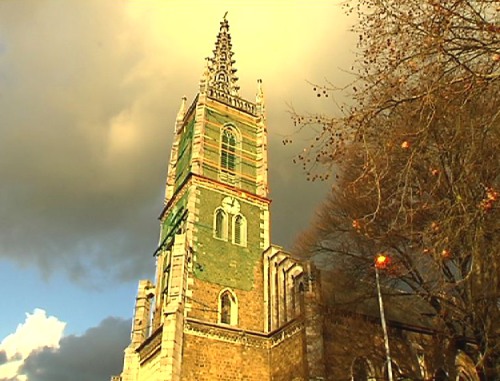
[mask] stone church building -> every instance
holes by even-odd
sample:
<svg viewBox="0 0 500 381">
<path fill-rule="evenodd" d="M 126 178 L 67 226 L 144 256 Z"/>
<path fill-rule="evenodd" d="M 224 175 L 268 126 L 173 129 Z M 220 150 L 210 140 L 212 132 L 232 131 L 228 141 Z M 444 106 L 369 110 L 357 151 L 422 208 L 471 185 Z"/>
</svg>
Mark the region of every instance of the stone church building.
<svg viewBox="0 0 500 381">
<path fill-rule="evenodd" d="M 259 79 L 255 100 L 240 98 L 228 22 L 225 18 L 221 21 L 212 58 L 207 59 L 197 95 L 189 105 L 184 97 L 175 122 L 173 143 L 167 176 L 165 203 L 160 217 L 161 231 L 156 257 L 156 279 L 139 281 L 130 344 L 125 350 L 123 371 L 114 381 L 226 381 L 385 380 L 386 366 L 383 337 L 378 315 L 356 311 L 341 311 L 328 303 L 321 273 L 311 264 L 296 261 L 280 247 L 270 243 L 270 202 L 268 195 L 267 131 L 263 90 Z M 439 369 L 430 361 L 434 334 L 430 328 L 414 326 L 404 315 L 393 321 L 388 310 L 389 327 L 395 379 L 430 380 L 439 378 Z M 464 353 L 458 353 L 456 364 L 460 369 L 460 380 L 478 380 L 471 361 Z"/>
</svg>

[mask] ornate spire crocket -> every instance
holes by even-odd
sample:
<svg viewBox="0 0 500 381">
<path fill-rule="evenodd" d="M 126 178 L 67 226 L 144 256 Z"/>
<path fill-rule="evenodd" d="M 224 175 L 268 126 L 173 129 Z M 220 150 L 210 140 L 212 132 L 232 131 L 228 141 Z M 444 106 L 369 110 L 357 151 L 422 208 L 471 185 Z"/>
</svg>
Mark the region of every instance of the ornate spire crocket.
<svg viewBox="0 0 500 381">
<path fill-rule="evenodd" d="M 235 62 L 232 58 L 233 54 L 232 50 L 231 37 L 229 31 L 229 25 L 226 17 L 227 11 L 223 19 L 220 23 L 220 30 L 217 36 L 213 57 L 207 59 L 207 69 L 204 74 L 205 78 L 202 78 L 205 80 L 209 87 L 233 96 L 238 96 L 239 87 L 237 84 L 238 77 L 234 76 L 237 70 L 232 66 Z"/>
</svg>

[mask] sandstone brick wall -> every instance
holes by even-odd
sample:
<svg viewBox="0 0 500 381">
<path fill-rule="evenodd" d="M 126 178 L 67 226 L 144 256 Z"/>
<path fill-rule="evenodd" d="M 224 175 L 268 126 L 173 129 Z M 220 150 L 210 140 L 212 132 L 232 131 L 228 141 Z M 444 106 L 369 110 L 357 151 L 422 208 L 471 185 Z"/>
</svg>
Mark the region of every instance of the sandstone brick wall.
<svg viewBox="0 0 500 381">
<path fill-rule="evenodd" d="M 265 381 L 269 380 L 268 369 L 268 353 L 267 349 L 263 347 L 259 348 L 241 343 L 232 343 L 194 335 L 190 334 L 185 334 L 184 339 L 184 346 L 182 368 L 182 381 L 233 381 L 237 380 L 246 381 Z"/>
<path fill-rule="evenodd" d="M 156 381 L 161 373 L 160 368 L 159 352 L 149 358 L 145 361 L 140 364 L 138 371 L 138 380 Z"/>
<path fill-rule="evenodd" d="M 307 380 L 306 375 L 304 332 L 302 331 L 295 334 L 289 338 L 272 348 L 270 352 L 270 380 L 275 381 L 292 381 Z"/>
<path fill-rule="evenodd" d="M 258 263 L 254 268 L 254 279 L 257 279 L 253 288 L 249 291 L 232 288 L 238 299 L 238 328 L 263 332 L 264 316 L 262 296 L 263 295 L 262 266 Z M 198 279 L 195 279 L 194 283 L 190 288 L 192 295 L 191 301 L 192 307 L 188 314 L 189 317 L 213 323 L 217 323 L 218 315 L 218 296 L 224 286 Z"/>
</svg>

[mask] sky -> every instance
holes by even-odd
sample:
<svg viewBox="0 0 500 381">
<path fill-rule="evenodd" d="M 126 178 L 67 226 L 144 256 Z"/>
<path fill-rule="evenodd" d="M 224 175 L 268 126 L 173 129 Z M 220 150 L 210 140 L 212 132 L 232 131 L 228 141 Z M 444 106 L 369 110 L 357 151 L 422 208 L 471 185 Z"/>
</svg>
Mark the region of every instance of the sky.
<svg viewBox="0 0 500 381">
<path fill-rule="evenodd" d="M 269 174 L 273 243 L 289 248 L 297 234 L 306 226 L 331 184 L 307 182 L 301 168 L 291 161 L 310 141 L 312 133 L 295 131 L 289 112 L 292 107 L 301 112 L 329 113 L 334 107 L 333 99 L 317 98 L 310 83 L 345 84 L 354 58 L 355 36 L 348 30 L 353 21 L 345 16 L 338 0 L 297 1 L 123 0 L 0 0 L 0 276 L 3 292 L 0 304 L 0 381 L 106 380 L 121 369 L 123 347 L 127 346 L 138 279 L 154 278 L 154 252 L 158 243 L 159 226 L 157 218 L 162 208 L 166 174 L 175 117 L 183 95 L 191 102 L 196 93 L 205 58 L 212 53 L 221 18 L 227 10 L 241 96 L 254 100 L 257 79 L 263 79 L 269 138 Z M 291 137 L 294 143 L 283 146 L 282 139 Z"/>
</svg>

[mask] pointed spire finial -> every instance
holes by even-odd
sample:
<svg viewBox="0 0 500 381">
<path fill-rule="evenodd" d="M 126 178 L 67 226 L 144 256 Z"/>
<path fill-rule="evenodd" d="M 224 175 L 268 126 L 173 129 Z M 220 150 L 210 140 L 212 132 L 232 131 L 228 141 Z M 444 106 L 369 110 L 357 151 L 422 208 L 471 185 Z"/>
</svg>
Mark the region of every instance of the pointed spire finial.
<svg viewBox="0 0 500 381">
<path fill-rule="evenodd" d="M 256 102 L 259 103 L 263 102 L 264 98 L 264 96 L 262 86 L 262 79 L 258 79 L 257 82 L 257 89 Z"/>
<path fill-rule="evenodd" d="M 229 94 L 233 96 L 238 96 L 239 87 L 237 83 L 238 78 L 235 74 L 237 70 L 232 65 L 236 62 L 231 58 L 234 54 L 232 51 L 231 36 L 229 32 L 229 25 L 226 17 L 228 12 L 226 12 L 220 24 L 220 28 L 215 45 L 214 53 L 213 57 L 209 59 L 208 66 L 208 75 L 204 75 L 204 79 L 208 82 L 208 86 L 220 92 Z"/>
<path fill-rule="evenodd" d="M 181 99 L 181 103 L 177 116 L 177 121 L 182 121 L 185 115 L 186 111 L 186 105 L 187 97 L 185 96 L 184 95 Z"/>
<path fill-rule="evenodd" d="M 256 103 L 258 113 L 263 116 L 265 115 L 265 110 L 264 93 L 262 87 L 262 79 L 257 79 L 257 84 Z"/>
</svg>

